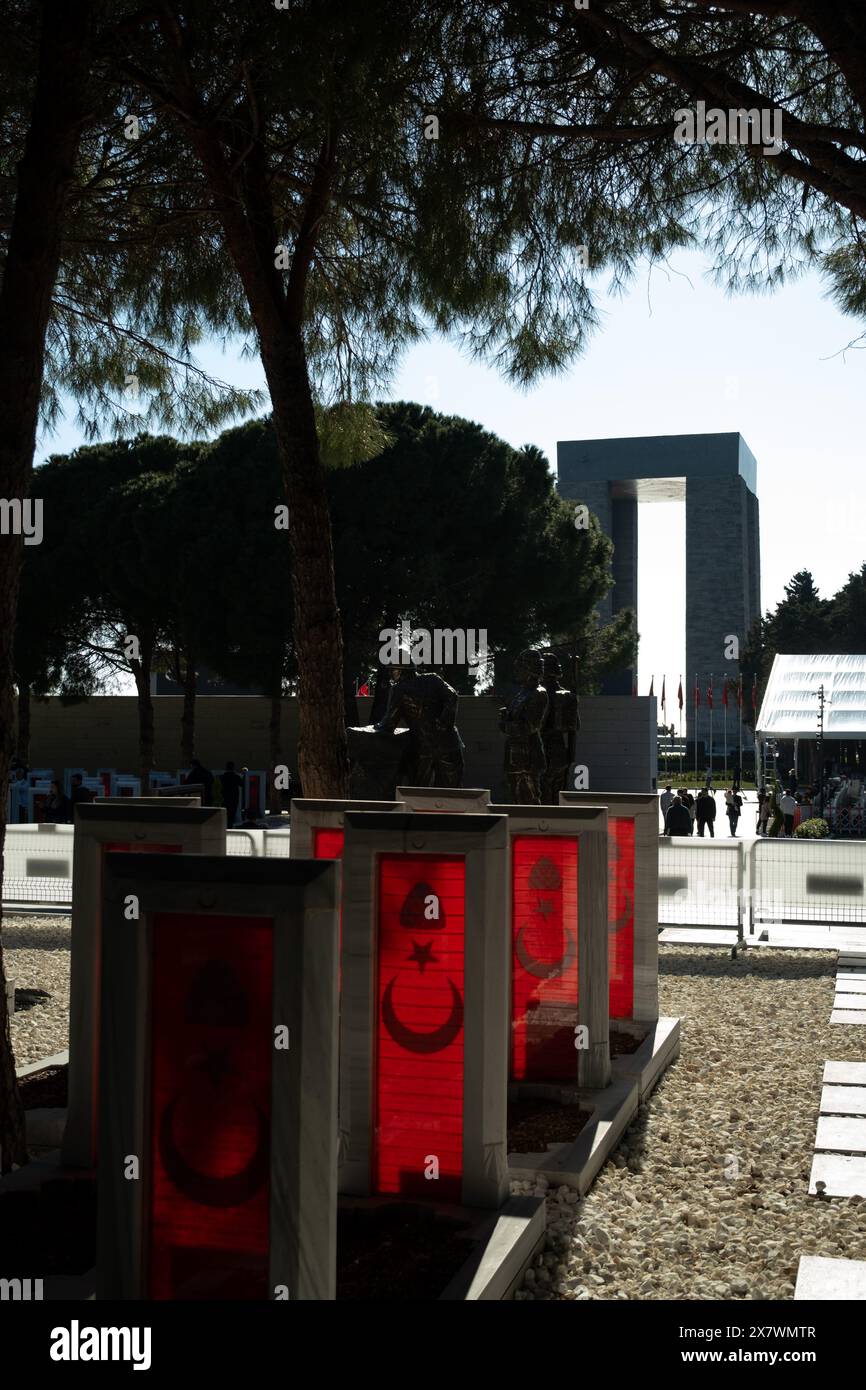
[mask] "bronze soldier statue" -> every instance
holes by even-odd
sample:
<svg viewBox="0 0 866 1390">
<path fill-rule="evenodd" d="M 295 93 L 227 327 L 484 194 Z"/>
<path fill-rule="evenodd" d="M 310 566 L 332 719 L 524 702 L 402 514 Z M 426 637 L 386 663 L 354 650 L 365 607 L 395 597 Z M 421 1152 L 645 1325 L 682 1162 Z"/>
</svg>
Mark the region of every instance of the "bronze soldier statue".
<svg viewBox="0 0 866 1390">
<path fill-rule="evenodd" d="M 543 657 L 543 684 L 548 696 L 548 711 L 542 731 L 542 739 L 546 760 L 546 769 L 542 776 L 542 800 L 544 804 L 559 805 L 559 791 L 565 790 L 569 768 L 574 763 L 576 733 L 580 726 L 577 695 L 561 685 L 562 667 L 556 654 L 548 653 Z"/>
<path fill-rule="evenodd" d="M 515 675 L 521 687 L 508 706 L 500 708 L 500 729 L 506 736 L 505 755 L 505 769 L 511 802 L 523 804 L 538 804 L 540 800 L 541 777 L 545 768 L 545 756 L 541 733 L 548 710 L 548 695 L 539 683 L 542 672 L 541 654 L 533 651 L 524 651 L 518 658 L 515 667 Z"/>
<path fill-rule="evenodd" d="M 433 672 L 420 670 L 412 665 L 401 665 L 391 668 L 394 679 L 385 715 L 375 727 L 378 732 L 389 733 L 401 726 L 409 729 L 409 765 L 404 774 L 413 786 L 461 787 L 464 767 L 464 746 L 456 725 L 459 694 L 443 678 Z"/>
</svg>

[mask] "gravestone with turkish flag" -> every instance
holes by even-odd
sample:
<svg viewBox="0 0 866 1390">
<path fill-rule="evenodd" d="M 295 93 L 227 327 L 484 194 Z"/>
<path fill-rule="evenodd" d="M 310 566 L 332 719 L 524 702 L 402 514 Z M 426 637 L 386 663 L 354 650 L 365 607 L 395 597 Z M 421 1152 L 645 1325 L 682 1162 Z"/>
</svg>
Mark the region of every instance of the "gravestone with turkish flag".
<svg viewBox="0 0 866 1390">
<path fill-rule="evenodd" d="M 571 807 L 603 804 L 608 810 L 608 874 L 610 1018 L 654 1022 L 659 1018 L 658 989 L 658 797 L 656 793 L 565 792 L 560 792 L 560 805 Z"/>
<path fill-rule="evenodd" d="M 379 1194 L 455 1202 L 498 1209 L 510 1191 L 507 1172 L 508 940 L 506 918 L 507 843 L 506 820 L 498 815 L 346 812 L 344 820 L 341 1030 L 342 1077 L 341 1124 L 347 1145 L 340 1169 L 340 1192 L 361 1196 Z"/>
<path fill-rule="evenodd" d="M 102 942 L 102 1004 L 98 1251 L 99 1297 L 106 1299 L 322 1300 L 335 1298 L 336 1242 L 338 985 L 338 866 L 332 862 L 232 857 L 112 854 L 106 863 Z"/>
<path fill-rule="evenodd" d="M 154 805 L 127 799 L 120 804 L 107 800 L 76 806 L 74 828 L 70 976 L 68 1108 L 62 1147 L 62 1162 L 68 1167 L 93 1168 L 97 1155 L 99 1063 L 100 964 L 103 870 L 107 857 L 116 852 L 196 854 L 226 854 L 226 819 L 224 809 L 182 805 L 177 800 Z"/>
<path fill-rule="evenodd" d="M 578 808 L 493 803 L 489 812 L 507 817 L 509 844 L 508 916 L 511 982 L 511 1046 L 510 1075 L 513 1082 L 564 1083 L 591 1089 L 606 1087 L 610 1079 L 607 927 L 608 907 L 607 848 L 607 813 L 605 808 L 586 804 Z"/>
</svg>

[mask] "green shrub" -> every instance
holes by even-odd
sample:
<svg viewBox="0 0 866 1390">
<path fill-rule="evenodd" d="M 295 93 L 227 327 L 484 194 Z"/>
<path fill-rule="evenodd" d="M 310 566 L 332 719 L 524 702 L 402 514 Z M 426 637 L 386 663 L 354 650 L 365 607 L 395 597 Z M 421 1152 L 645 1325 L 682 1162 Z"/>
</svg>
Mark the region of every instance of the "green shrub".
<svg viewBox="0 0 866 1390">
<path fill-rule="evenodd" d="M 822 818 L 812 818 L 805 821 L 801 822 L 794 832 L 796 838 L 825 838 L 829 833 L 827 822 Z"/>
</svg>

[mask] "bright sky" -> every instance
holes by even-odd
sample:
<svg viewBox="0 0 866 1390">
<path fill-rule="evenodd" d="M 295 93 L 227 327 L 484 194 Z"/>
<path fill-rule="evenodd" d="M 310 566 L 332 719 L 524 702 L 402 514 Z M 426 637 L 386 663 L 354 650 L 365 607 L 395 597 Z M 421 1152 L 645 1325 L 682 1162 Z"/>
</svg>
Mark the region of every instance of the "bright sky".
<svg viewBox="0 0 866 1390">
<path fill-rule="evenodd" d="M 526 394 L 515 389 L 488 368 L 466 360 L 456 347 L 437 338 L 410 350 L 389 394 L 474 420 L 518 446 L 530 442 L 540 447 L 555 467 L 557 440 L 688 433 L 739 431 L 756 457 L 761 520 L 762 608 L 776 605 L 786 582 L 798 569 L 811 568 L 822 595 L 832 594 L 866 560 L 864 438 L 865 351 L 845 349 L 862 327 L 834 309 L 818 276 L 811 275 L 769 297 L 727 297 L 706 279 L 706 261 L 697 253 L 679 253 L 668 269 L 645 273 L 624 299 L 602 299 L 603 323 L 584 356 L 559 378 L 547 378 Z M 681 671 L 687 693 L 690 679 L 684 670 L 685 572 L 684 510 L 681 503 L 641 507 L 639 575 L 639 694 L 647 694 L 652 674 L 659 694 L 663 672 L 672 697 Z M 213 348 L 200 355 L 203 365 L 237 384 L 264 384 L 259 366 Z M 40 442 L 37 458 L 70 450 L 83 441 L 71 422 Z M 418 527 L 409 511 L 406 525 Z"/>
</svg>

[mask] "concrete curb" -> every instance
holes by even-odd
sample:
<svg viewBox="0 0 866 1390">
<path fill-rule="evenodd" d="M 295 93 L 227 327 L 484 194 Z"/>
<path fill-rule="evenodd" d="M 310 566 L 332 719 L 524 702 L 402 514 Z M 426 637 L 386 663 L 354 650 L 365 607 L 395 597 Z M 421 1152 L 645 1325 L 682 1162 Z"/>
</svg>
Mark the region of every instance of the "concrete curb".
<svg viewBox="0 0 866 1390">
<path fill-rule="evenodd" d="M 439 1297 L 439 1301 L 502 1301 L 510 1298 L 532 1260 L 544 1242 L 546 1230 L 545 1198 L 511 1196 L 497 1212 L 492 1213 L 476 1249 Z"/>
</svg>

